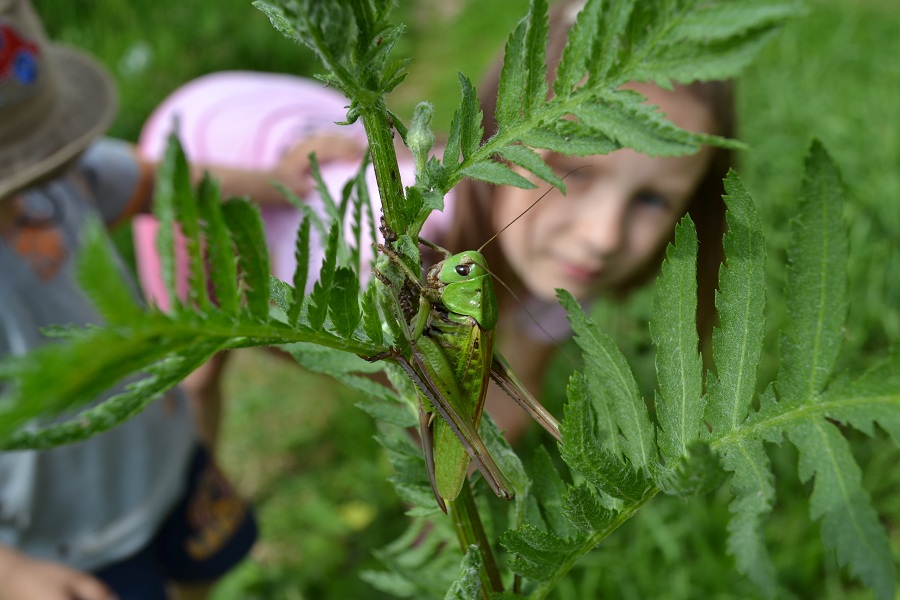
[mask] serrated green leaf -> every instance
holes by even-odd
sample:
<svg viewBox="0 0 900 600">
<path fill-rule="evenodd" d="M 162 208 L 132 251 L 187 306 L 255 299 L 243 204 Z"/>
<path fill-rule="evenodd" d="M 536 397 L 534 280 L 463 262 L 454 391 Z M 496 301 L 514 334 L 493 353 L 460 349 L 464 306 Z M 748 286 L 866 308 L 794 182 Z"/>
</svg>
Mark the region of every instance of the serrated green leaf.
<svg viewBox="0 0 900 600">
<path fill-rule="evenodd" d="M 124 267 L 114 252 L 100 222 L 92 221 L 85 226 L 81 250 L 77 258 L 76 275 L 81 286 L 105 320 L 112 325 L 126 324 L 140 312 L 134 290 L 128 287 L 123 281 Z"/>
<path fill-rule="evenodd" d="M 379 589 L 398 597 L 415 598 L 441 598 L 451 584 L 459 571 L 462 555 L 455 547 L 454 536 L 448 519 L 413 519 L 410 525 L 397 540 L 373 553 L 391 572 L 364 571 L 361 577 Z"/>
<path fill-rule="evenodd" d="M 648 104 L 640 94 L 627 90 L 618 90 L 599 97 L 596 102 L 587 98 L 572 109 L 573 113 L 587 126 L 612 138 L 622 146 L 632 148 L 644 154 L 652 156 L 670 156 L 692 154 L 698 151 L 702 145 L 707 143 L 733 147 L 738 144 L 720 137 L 686 131 L 676 126 L 666 119 L 656 106 Z"/>
<path fill-rule="evenodd" d="M 656 445 L 654 439 L 654 430 L 645 404 L 639 393 L 636 381 L 627 361 L 610 337 L 603 333 L 595 323 L 589 318 L 571 294 L 564 290 L 558 290 L 558 298 L 567 312 L 577 343 L 584 353 L 585 367 L 585 381 L 590 391 L 593 410 L 601 414 L 608 411 L 613 416 L 615 423 L 609 433 L 615 437 L 621 430 L 622 438 L 622 451 L 635 468 L 645 468 L 656 460 Z"/>
<path fill-rule="evenodd" d="M 509 145 L 499 151 L 500 156 L 513 163 L 531 172 L 560 190 L 565 193 L 566 189 L 565 184 L 543 160 L 536 152 L 522 145 Z"/>
<path fill-rule="evenodd" d="M 153 212 L 158 222 L 156 241 L 156 249 L 160 264 L 160 271 L 166 295 L 172 307 L 176 307 L 180 301 L 176 289 L 175 248 L 176 196 L 178 189 L 183 187 L 187 169 L 187 164 L 175 131 L 168 137 L 163 159 L 158 168 L 154 189 Z"/>
<path fill-rule="evenodd" d="M 296 268 L 293 277 L 293 286 L 294 292 L 292 302 L 287 312 L 289 322 L 292 326 L 296 326 L 301 313 L 308 277 L 310 254 L 309 250 L 310 236 L 310 219 L 305 214 L 298 230 L 295 247 Z"/>
<path fill-rule="evenodd" d="M 125 392 L 126 398 L 111 405 L 80 414 L 78 419 L 50 432 L 36 435 L 24 433 L 17 438 L 16 444 L 21 448 L 26 443 L 47 447 L 52 444 L 78 441 L 109 428 L 138 411 L 210 357 L 209 344 L 198 344 L 194 335 L 177 330 L 184 338 L 165 334 L 170 319 L 154 312 L 146 317 L 145 326 L 140 329 L 103 328 L 95 327 L 63 344 L 47 344 L 33 350 L 27 355 L 7 358 L 3 363 L 0 378 L 14 380 L 11 392 L 6 394 L 0 407 L 0 440 L 4 440 L 37 416 L 60 414 L 108 397 L 115 384 L 184 352 L 183 359 L 193 363 L 177 377 L 164 378 L 162 387 L 147 387 L 157 379 L 144 384 L 137 393 Z M 72 369 L 70 365 L 79 365 L 78 369 Z"/>
<path fill-rule="evenodd" d="M 187 275 L 188 283 L 187 302 L 198 307 L 202 311 L 209 311 L 212 306 L 207 295 L 208 286 L 206 279 L 205 259 L 203 253 L 199 208 L 197 199 L 190 185 L 189 177 L 186 185 L 182 185 L 175 195 L 177 219 L 183 237 L 187 258 Z M 210 186 L 208 173 L 204 175 L 199 188 Z M 185 174 L 190 175 L 185 165 Z"/>
<path fill-rule="evenodd" d="M 291 41 L 297 43 L 303 43 L 294 26 L 282 9 L 274 4 L 259 0 L 252 2 L 252 5 L 265 14 L 274 28 Z"/>
<path fill-rule="evenodd" d="M 381 346 L 383 343 L 383 332 L 381 318 L 377 305 L 376 289 L 374 285 L 370 285 L 366 290 L 364 295 L 362 308 L 363 316 L 363 329 L 370 341 L 376 346 Z"/>
<path fill-rule="evenodd" d="M 616 68 L 624 64 L 620 57 L 625 32 L 635 6 L 635 0 L 623 0 L 613 3 L 602 2 L 602 8 L 606 13 L 598 39 L 594 46 L 590 62 L 594 67 L 591 71 L 588 81 L 588 86 L 595 86 L 600 82 L 614 74 Z M 597 0 L 596 4 L 601 4 L 600 0 Z"/>
<path fill-rule="evenodd" d="M 565 418 L 560 427 L 563 440 L 560 449 L 563 460 L 573 469 L 579 472 L 588 481 L 610 496 L 636 502 L 643 498 L 651 486 L 649 480 L 639 471 L 634 469 L 629 462 L 621 460 L 618 456 L 607 449 L 599 438 L 595 412 L 589 397 L 589 387 L 585 376 L 575 372 L 570 381 L 568 391 L 569 400 L 565 407 Z"/>
<path fill-rule="evenodd" d="M 471 544 L 467 551 L 460 566 L 460 572 L 459 577 L 451 586 L 444 597 L 447 600 L 479 600 L 481 597 L 481 592 L 482 586 L 479 574 L 482 566 L 482 558 L 477 546 Z"/>
<path fill-rule="evenodd" d="M 318 280 L 315 284 L 313 291 L 310 297 L 310 305 L 308 313 L 308 318 L 311 328 L 318 331 L 324 323 L 328 307 L 329 299 L 333 286 L 337 260 L 337 247 L 339 235 L 339 222 L 334 222 L 331 227 Z"/>
<path fill-rule="evenodd" d="M 569 490 L 562 508 L 563 513 L 574 526 L 583 534 L 589 534 L 607 529 L 612 523 L 616 514 L 602 505 L 599 499 L 586 484 L 579 484 Z"/>
<path fill-rule="evenodd" d="M 462 91 L 462 102 L 459 109 L 460 113 L 459 126 L 459 144 L 463 159 L 467 161 L 478 148 L 481 142 L 483 132 L 482 121 L 482 113 L 475 88 L 467 77 L 460 73 L 458 75 Z"/>
<path fill-rule="evenodd" d="M 444 150 L 443 159 L 444 166 L 448 168 L 455 168 L 459 163 L 461 153 L 463 161 L 470 158 L 480 145 L 483 132 L 482 121 L 482 113 L 475 89 L 468 78 L 461 73 L 458 74 L 462 95 L 461 102 L 452 119 L 450 133 Z"/>
<path fill-rule="evenodd" d="M 847 309 L 847 271 L 848 243 L 843 217 L 843 187 L 837 167 L 819 142 L 815 142 L 807 155 L 804 181 L 796 217 L 791 223 L 791 236 L 788 251 L 789 269 L 785 299 L 791 319 L 791 329 L 782 342 L 782 361 L 777 380 L 777 388 L 781 396 L 788 401 L 805 402 L 813 399 L 825 388 L 841 346 Z"/>
<path fill-rule="evenodd" d="M 656 408 L 660 433 L 658 440 L 660 451 L 667 464 L 673 464 L 687 452 L 687 448 L 699 436 L 706 399 L 703 394 L 702 375 L 702 359 L 699 353 L 699 341 L 696 324 L 697 298 L 697 237 L 694 225 L 689 216 L 685 216 L 676 228 L 675 245 L 669 245 L 654 296 L 651 331 L 656 350 L 656 367 L 659 384 Z"/>
<path fill-rule="evenodd" d="M 514 172 L 506 165 L 491 161 L 482 161 L 465 168 L 461 171 L 461 175 L 497 185 L 509 185 L 525 189 L 532 189 L 538 187 L 529 180 Z"/>
<path fill-rule="evenodd" d="M 750 409 L 755 391 L 757 366 L 760 358 L 764 331 L 765 285 L 765 245 L 759 220 L 750 198 L 737 175 L 731 172 L 725 180 L 728 232 L 723 241 L 726 264 L 720 268 L 719 289 L 716 294 L 716 306 L 721 325 L 713 332 L 713 355 L 717 373 L 709 377 L 709 401 L 705 416 L 712 429 L 713 436 L 720 437 L 738 429 Z"/>
<path fill-rule="evenodd" d="M 276 305 L 271 309 L 280 311 L 286 315 L 289 310 L 294 297 L 294 288 L 285 282 L 271 275 L 270 282 L 271 295 L 270 300 Z"/>
<path fill-rule="evenodd" d="M 665 85 L 670 81 L 685 83 L 696 81 L 724 80 L 735 76 L 747 66 L 772 39 L 779 31 L 770 28 L 753 30 L 742 35 L 722 40 L 714 40 L 694 43 L 678 42 L 657 45 L 633 70 L 628 72 L 632 80 L 653 81 Z"/>
<path fill-rule="evenodd" d="M 516 496 L 517 511 L 521 512 L 523 508 L 521 504 L 529 495 L 531 482 L 520 459 L 498 428 L 491 415 L 485 412 L 482 416 L 482 420 L 479 426 L 479 434 L 498 467 L 505 476 L 514 489 Z"/>
<path fill-rule="evenodd" d="M 563 499 L 566 493 L 566 484 L 562 479 L 545 447 L 541 445 L 536 451 L 532 466 L 533 478 L 533 491 L 541 506 L 543 516 L 553 532 L 561 536 L 566 537 L 574 535 L 576 531 L 567 520 L 563 518 Z"/>
<path fill-rule="evenodd" d="M 410 411 L 408 405 L 395 402 L 388 402 L 370 397 L 365 397 L 355 403 L 355 406 L 359 408 L 377 420 L 397 427 L 410 428 L 418 427 L 419 423 L 417 416 L 413 411 Z M 366 380 L 363 378 L 359 378 L 361 382 Z M 430 499 L 433 504 L 433 496 Z"/>
<path fill-rule="evenodd" d="M 351 269 L 344 267 L 338 267 L 334 275 L 333 288 L 328 301 L 329 305 L 328 309 L 331 319 L 336 331 L 343 337 L 350 337 L 354 332 L 361 319 L 361 313 L 359 303 L 359 282 L 357 276 Z"/>
<path fill-rule="evenodd" d="M 205 178 L 198 191 L 199 212 L 202 219 L 209 271 L 216 302 L 220 311 L 235 317 L 239 313 L 240 301 L 237 285 L 237 274 L 235 250 L 222 213 L 221 196 L 217 183 Z"/>
<path fill-rule="evenodd" d="M 695 441 L 686 450 L 686 454 L 676 463 L 670 467 L 657 467 L 653 472 L 655 484 L 665 493 L 685 498 L 708 493 L 720 486 L 725 478 L 725 473 L 720 464 L 718 457 L 705 442 Z"/>
<path fill-rule="evenodd" d="M 834 550 L 839 565 L 848 567 L 850 572 L 874 590 L 878 599 L 887 600 L 894 598 L 895 578 L 889 539 L 872 506 L 868 495 L 861 485 L 861 472 L 852 455 L 847 441 L 833 424 L 818 418 L 788 430 L 788 437 L 798 448 L 800 455 L 799 475 L 802 482 L 815 476 L 810 508 L 812 519 L 822 520 L 823 541 L 828 548 Z"/>
<path fill-rule="evenodd" d="M 514 568 L 516 572 L 536 581 L 543 581 L 552 576 L 556 571 L 576 549 L 580 549 L 580 544 L 566 539 L 552 533 L 544 531 L 530 525 L 525 525 L 517 530 L 506 531 L 501 537 L 501 544 L 511 552 L 517 554 Z"/>
<path fill-rule="evenodd" d="M 805 14 L 806 10 L 802 3 L 768 2 L 758 0 L 750 3 L 738 2 L 723 2 L 701 5 L 689 13 L 677 24 L 672 33 L 672 38 L 703 42 L 711 40 L 722 40 L 740 35 L 749 30 L 780 25 L 788 20 Z"/>
<path fill-rule="evenodd" d="M 501 131 L 515 123 L 519 119 L 522 109 L 522 93 L 526 75 L 523 54 L 527 24 L 524 17 L 518 24 L 508 39 L 505 48 L 504 60 L 499 81 L 497 102 L 496 117 L 498 128 Z"/>
<path fill-rule="evenodd" d="M 603 21 L 601 15 L 604 7 L 602 2 L 597 0 L 588 1 L 579 13 L 573 26 L 568 36 L 566 45 L 563 51 L 554 82 L 554 92 L 557 97 L 568 97 L 576 86 L 581 83 L 588 68 L 589 60 Z"/>
<path fill-rule="evenodd" d="M 548 38 L 547 0 L 531 0 L 527 20 L 528 24 L 524 42 L 524 51 L 526 79 L 522 97 L 524 114 L 527 119 L 536 108 L 541 106 L 546 102 L 547 94 L 546 63 L 546 49 Z"/>
<path fill-rule="evenodd" d="M 775 570 L 767 550 L 763 534 L 763 521 L 770 513 L 775 495 L 774 480 L 769 459 L 765 452 L 762 442 L 753 440 L 744 440 L 727 447 L 720 454 L 723 467 L 734 474 L 732 481 L 733 499 L 729 507 L 732 517 L 728 525 L 728 552 L 735 557 L 738 570 L 746 575 L 768 596 L 772 596 L 777 588 Z"/>
<path fill-rule="evenodd" d="M 147 370 L 150 376 L 138 381 L 132 381 L 124 390 L 120 388 L 100 403 L 76 414 L 65 420 L 34 429 L 20 430 L 0 443 L 0 450 L 5 451 L 50 449 L 61 445 L 76 443 L 116 427 L 139 413 L 204 363 L 219 349 L 218 344 L 206 344 L 192 345 L 187 353 L 182 355 L 165 357 Z M 73 398 L 66 398 L 67 403 Z"/>
<path fill-rule="evenodd" d="M 824 393 L 820 403 L 829 418 L 854 427 L 870 436 L 875 436 L 875 423 L 881 426 L 892 438 L 896 444 L 900 444 L 900 352 L 895 351 L 890 357 L 872 367 L 861 376 L 854 378 L 846 377 L 830 385 Z"/>
<path fill-rule="evenodd" d="M 252 316 L 261 321 L 268 320 L 270 291 L 269 289 L 270 273 L 269 260 L 262 220 L 258 207 L 243 199 L 231 198 L 222 205 L 223 216 L 237 248 L 242 286 L 248 310 Z"/>
<path fill-rule="evenodd" d="M 576 122 L 570 121 L 563 121 L 557 123 L 554 129 L 537 128 L 531 130 L 522 136 L 522 142 L 530 147 L 545 149 L 572 156 L 588 156 L 598 154 L 607 154 L 622 147 L 613 140 Z"/>
</svg>

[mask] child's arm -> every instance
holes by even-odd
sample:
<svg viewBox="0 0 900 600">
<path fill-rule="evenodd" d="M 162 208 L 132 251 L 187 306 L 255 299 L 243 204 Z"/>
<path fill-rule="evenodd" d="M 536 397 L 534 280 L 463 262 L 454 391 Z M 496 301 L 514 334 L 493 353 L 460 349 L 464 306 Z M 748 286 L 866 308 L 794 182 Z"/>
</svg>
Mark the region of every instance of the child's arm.
<svg viewBox="0 0 900 600">
<path fill-rule="evenodd" d="M 7 546 L 0 545 L 0 600 L 114 600 L 115 596 L 103 583 L 91 575 L 60 564 L 31 558 Z"/>
<path fill-rule="evenodd" d="M 311 176 L 311 162 L 309 156 L 314 153 L 319 164 L 335 161 L 359 161 L 366 150 L 359 142 L 348 137 L 332 134 L 315 135 L 299 143 L 285 153 L 277 165 L 269 171 L 234 168 L 212 165 L 192 165 L 192 176 L 198 183 L 205 171 L 219 181 L 224 197 L 239 196 L 247 196 L 253 201 L 261 205 L 286 205 L 287 201 L 281 191 L 274 186 L 272 182 L 278 182 L 302 199 L 313 189 L 314 183 Z"/>
</svg>

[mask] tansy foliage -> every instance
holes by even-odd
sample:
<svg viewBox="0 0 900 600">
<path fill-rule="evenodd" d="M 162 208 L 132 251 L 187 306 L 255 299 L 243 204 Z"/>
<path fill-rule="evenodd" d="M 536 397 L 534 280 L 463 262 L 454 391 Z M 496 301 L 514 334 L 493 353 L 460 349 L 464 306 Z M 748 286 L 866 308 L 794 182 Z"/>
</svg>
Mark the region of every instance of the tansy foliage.
<svg viewBox="0 0 900 600">
<path fill-rule="evenodd" d="M 490 542 L 456 555 L 455 533 L 445 524 L 424 530 L 418 524 L 400 541 L 379 553 L 389 571 L 365 574 L 372 585 L 413 597 L 485 598 L 546 597 L 579 560 L 660 492 L 684 496 L 703 493 L 730 477 L 732 497 L 728 548 L 740 569 L 769 594 L 777 592 L 777 575 L 768 560 L 761 527 L 775 499 L 774 477 L 763 444 L 787 439 L 799 449 L 801 480 L 812 480 L 811 517 L 822 522 L 823 542 L 850 571 L 885 600 L 893 596 L 894 574 L 887 537 L 869 501 L 840 425 L 873 434 L 876 424 L 900 440 L 900 359 L 892 357 L 863 375 L 832 373 L 846 308 L 846 238 L 841 215 L 843 196 L 836 168 L 820 146 L 814 145 L 808 157 L 804 190 L 792 228 L 788 290 L 793 326 L 782 341 L 783 364 L 775 382 L 759 397 L 756 373 L 765 315 L 764 241 L 751 199 L 734 173 L 727 181 L 728 227 L 717 305 L 721 322 L 713 337 L 714 370 L 704 380 L 696 333 L 696 234 L 689 218 L 680 224 L 658 281 L 651 328 L 657 351 L 658 388 L 651 416 L 623 356 L 566 292 L 560 292 L 587 365 L 570 379 L 559 454 L 572 473 L 560 473 L 546 450 L 527 471 L 488 417 L 480 436 L 517 493 L 499 542 L 512 557 L 499 572 Z M 411 343 L 402 297 L 406 273 L 382 255 L 377 261 L 381 278 L 371 278 L 361 250 L 374 240 L 374 221 L 362 174 L 334 200 L 322 186 L 326 215 L 307 211 L 297 237 L 298 268 L 291 283 L 271 279 L 260 214 L 246 199 L 221 200 L 215 184 L 207 179 L 192 190 L 184 157 L 174 140 L 160 169 L 155 210 L 161 222 L 159 248 L 172 311 L 143 306 L 119 280 L 113 256 L 98 227 L 88 230 L 80 270 L 81 283 L 105 319 L 105 325 L 56 331 L 60 341 L 4 362 L 0 374 L 9 384 L 1 405 L 0 436 L 6 449 L 41 448 L 76 441 L 109 428 L 136 413 L 221 349 L 282 344 L 304 367 L 330 375 L 364 394 L 361 407 L 384 423 L 380 439 L 394 463 L 396 487 L 417 517 L 431 518 L 436 512 L 419 448 L 404 431 L 416 423 L 416 386 L 394 364 L 364 361 L 394 352 L 409 355 Z M 579 155 L 610 152 L 625 145 L 656 156 L 694 152 L 703 144 L 735 145 L 734 141 L 682 131 L 621 85 L 637 79 L 660 83 L 730 77 L 738 72 L 798 7 L 787 2 L 589 1 L 577 18 L 552 83 L 546 83 L 547 5 L 535 0 L 506 43 L 496 114 L 498 133 L 482 143 L 481 109 L 470 80 L 460 74 L 461 99 L 442 158 L 431 157 L 430 106 L 421 104 L 410 127 L 385 107 L 385 95 L 403 80 L 405 63 L 389 56 L 403 28 L 389 23 L 389 1 L 286 0 L 258 4 L 280 32 L 314 49 L 328 71 L 322 78 L 349 96 L 348 120 L 364 119 L 384 214 L 386 241 L 414 273 L 419 266 L 417 235 L 429 212 L 441 206 L 443 195 L 464 177 L 528 187 L 534 185 L 510 169 L 511 163 L 562 189 L 563 184 L 535 151 L 545 149 Z M 398 174 L 392 131 L 404 137 L 418 162 L 416 185 L 403 189 Z M 177 299 L 173 225 L 186 235 L 188 294 Z M 322 265 L 309 265 L 311 231 L 318 231 L 326 249 Z M 362 375 L 385 369 L 391 388 Z M 472 503 L 487 520 L 484 497 Z"/>
</svg>

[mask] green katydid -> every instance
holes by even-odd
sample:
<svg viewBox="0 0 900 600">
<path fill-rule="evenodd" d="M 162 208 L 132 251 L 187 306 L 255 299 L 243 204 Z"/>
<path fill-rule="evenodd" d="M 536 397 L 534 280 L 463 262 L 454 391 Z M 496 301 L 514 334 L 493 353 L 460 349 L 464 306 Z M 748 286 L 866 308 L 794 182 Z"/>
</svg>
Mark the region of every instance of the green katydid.
<svg viewBox="0 0 900 600">
<path fill-rule="evenodd" d="M 397 350 L 388 355 L 400 365 L 417 386 L 419 395 L 420 428 L 429 480 L 439 506 L 446 512 L 445 500 L 454 500 L 460 492 L 472 459 L 498 497 L 511 499 L 514 494 L 511 485 L 496 464 L 477 432 L 483 409 L 490 377 L 552 435 L 560 441 L 559 425 L 555 418 L 527 391 L 499 352 L 494 349 L 494 332 L 499 314 L 490 271 L 480 250 L 454 254 L 424 240 L 419 241 L 442 254 L 446 258 L 429 268 L 424 283 L 403 263 L 394 251 L 382 245 L 378 248 L 398 266 L 419 289 L 419 310 L 407 325 L 412 353 L 410 360 Z"/>
</svg>

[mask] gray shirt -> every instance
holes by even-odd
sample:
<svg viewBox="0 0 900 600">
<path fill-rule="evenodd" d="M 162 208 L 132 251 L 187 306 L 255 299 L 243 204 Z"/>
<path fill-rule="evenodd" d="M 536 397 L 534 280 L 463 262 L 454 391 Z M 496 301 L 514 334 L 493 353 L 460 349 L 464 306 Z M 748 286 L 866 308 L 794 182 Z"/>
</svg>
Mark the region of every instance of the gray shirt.
<svg viewBox="0 0 900 600">
<path fill-rule="evenodd" d="M 147 543 L 184 491 L 184 480 L 195 437 L 192 418 L 182 394 L 177 389 L 119 427 L 79 443 L 48 450 L 0 453 L 0 542 L 37 557 L 62 562 L 83 570 L 95 570 L 130 555 Z M 130 145 L 103 139 L 87 152 L 70 175 L 2 201 L 15 203 L 16 225 L 11 233 L 0 235 L 0 355 L 21 354 L 44 343 L 54 343 L 40 332 L 47 325 L 100 323 L 101 319 L 75 280 L 74 264 L 85 222 L 92 217 L 110 223 L 122 217 L 136 201 L 135 194 L 140 193 L 141 170 Z M 123 267 L 122 278 L 133 281 Z"/>
</svg>

